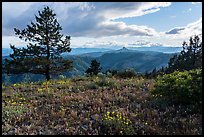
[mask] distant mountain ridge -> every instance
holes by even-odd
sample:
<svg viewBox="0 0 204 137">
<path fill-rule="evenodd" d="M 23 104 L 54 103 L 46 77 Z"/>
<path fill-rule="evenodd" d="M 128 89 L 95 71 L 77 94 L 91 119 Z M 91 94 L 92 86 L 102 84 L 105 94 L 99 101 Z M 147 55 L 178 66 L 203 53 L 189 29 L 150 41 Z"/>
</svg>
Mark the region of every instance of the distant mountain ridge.
<svg viewBox="0 0 204 137">
<path fill-rule="evenodd" d="M 77 55 L 64 55 L 65 58 L 72 60 L 78 65 L 76 66 L 82 66 L 80 65 L 79 64 L 79 59 L 82 64 L 87 64 L 87 66 L 84 66 L 84 71 L 88 68 L 90 64 L 92 59 L 96 59 L 97 61 L 101 63 L 102 71 L 105 71 L 109 69 L 121 70 L 129 68 L 133 68 L 134 69 L 138 72 L 152 71 L 155 68 L 159 68 L 163 66 L 167 66 L 169 60 L 174 54 L 158 52 L 154 51 L 145 51 L 131 50 L 127 48 L 123 47 L 122 49 L 117 50 L 113 50 L 105 52 L 94 52 Z"/>
<path fill-rule="evenodd" d="M 142 46 L 144 47 L 140 46 L 142 47 L 130 47 L 128 48 L 132 50 L 145 51 L 153 51 L 157 52 L 170 53 L 177 53 L 181 51 L 182 49 L 182 47 L 172 47 L 158 46 L 150 46 L 152 47 Z"/>
<path fill-rule="evenodd" d="M 132 47 L 124 47 L 120 49 L 118 47 L 114 48 L 72 48 L 72 51 L 68 53 L 64 53 L 61 55 L 87 55 L 92 54 L 92 56 L 99 56 L 95 53 L 98 52 L 98 54 L 102 55 L 104 51 L 105 52 L 113 52 L 117 50 L 119 50 L 118 52 L 126 50 L 126 51 L 129 50 L 146 51 L 151 51 L 167 53 L 173 53 L 180 52 L 182 49 L 182 47 L 172 47 L 157 45 L 152 46 L 154 45 L 147 47 L 149 46 L 140 46 L 134 47 L 134 45 L 133 44 Z M 2 48 L 2 56 L 7 56 L 12 53 L 12 50 L 9 48 Z M 130 45 L 128 45 L 130 46 L 132 45 Z"/>
<path fill-rule="evenodd" d="M 67 54 L 63 54 L 64 59 L 65 58 L 73 61 L 73 70 L 62 73 L 65 76 L 69 77 L 73 77 L 81 75 L 84 75 L 86 70 L 90 66 L 91 60 L 95 59 L 99 62 L 100 62 L 102 68 L 102 72 L 104 72 L 108 70 L 124 70 L 129 68 L 133 69 L 137 72 L 143 73 L 147 71 L 151 71 L 155 68 L 159 69 L 163 66 L 167 66 L 169 60 L 175 53 L 169 54 L 171 53 L 167 53 L 152 51 L 144 51 L 134 50 L 127 48 L 123 47 L 123 48 L 116 50 L 110 50 L 108 51 L 104 50 L 96 52 L 87 52 L 88 49 L 84 49 L 84 51 L 80 53 L 86 52 L 88 53 L 71 55 L 69 53 Z M 2 75 L 2 82 L 3 82 L 7 79 L 13 80 L 13 83 L 18 82 L 20 78 L 21 80 L 23 76 L 17 76 L 19 75 L 8 77 L 6 74 Z M 42 77 L 35 75 L 29 75 L 32 82 L 33 79 L 38 80 L 42 79 Z M 2 59 L 9 58 L 9 56 L 3 56 Z M 95 48 L 94 51 L 98 51 Z"/>
</svg>

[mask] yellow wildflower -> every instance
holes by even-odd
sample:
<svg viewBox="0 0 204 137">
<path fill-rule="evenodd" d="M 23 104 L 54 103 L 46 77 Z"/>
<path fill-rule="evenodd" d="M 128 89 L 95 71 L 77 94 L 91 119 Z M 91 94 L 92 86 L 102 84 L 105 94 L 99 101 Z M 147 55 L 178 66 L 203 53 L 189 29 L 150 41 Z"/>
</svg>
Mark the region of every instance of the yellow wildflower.
<svg viewBox="0 0 204 137">
<path fill-rule="evenodd" d="M 12 105 L 15 105 L 16 103 L 17 102 L 13 102 Z"/>
</svg>

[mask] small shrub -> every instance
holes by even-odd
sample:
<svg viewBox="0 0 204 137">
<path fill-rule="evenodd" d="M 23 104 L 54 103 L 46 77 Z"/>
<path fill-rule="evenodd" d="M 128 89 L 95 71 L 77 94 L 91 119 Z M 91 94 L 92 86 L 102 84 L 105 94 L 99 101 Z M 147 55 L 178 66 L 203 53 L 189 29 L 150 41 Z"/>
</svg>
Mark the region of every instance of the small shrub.
<svg viewBox="0 0 204 137">
<path fill-rule="evenodd" d="M 106 74 L 107 77 L 112 78 L 112 73 L 108 72 Z"/>
<path fill-rule="evenodd" d="M 134 129 L 131 124 L 131 121 L 128 119 L 124 117 L 123 117 L 121 113 L 113 112 L 107 112 L 103 118 L 102 121 L 100 129 L 100 134 L 105 135 L 133 135 L 134 133 Z"/>
<path fill-rule="evenodd" d="M 105 74 L 104 74 L 100 72 L 100 73 L 97 74 L 99 78 L 101 78 L 105 77 Z"/>
<path fill-rule="evenodd" d="M 59 75 L 58 78 L 62 80 L 67 78 L 65 77 L 67 76 L 62 75 Z"/>
<path fill-rule="evenodd" d="M 87 88 L 90 89 L 98 89 L 99 86 L 95 83 L 91 83 L 87 85 Z"/>
<path fill-rule="evenodd" d="M 128 70 L 130 69 L 127 70 L 118 72 L 116 75 L 117 77 L 124 78 L 131 78 L 136 76 L 136 74 L 134 70 Z"/>
<path fill-rule="evenodd" d="M 117 75 L 118 71 L 116 70 L 108 70 L 104 73 L 109 77 L 111 77 Z"/>
<path fill-rule="evenodd" d="M 105 76 L 101 78 L 96 82 L 97 85 L 101 87 L 106 86 L 111 87 L 109 88 L 113 88 L 117 86 L 118 85 L 114 82 L 115 81 L 109 78 L 105 78 L 107 77 Z"/>
<path fill-rule="evenodd" d="M 151 92 L 155 98 L 156 97 L 162 98 L 165 100 L 172 102 L 173 104 L 186 105 L 194 105 L 201 106 L 202 100 L 202 71 L 201 69 L 197 69 L 197 70 L 186 71 L 182 72 L 176 71 L 170 74 L 165 74 L 167 75 L 157 77 L 155 87 Z"/>
</svg>

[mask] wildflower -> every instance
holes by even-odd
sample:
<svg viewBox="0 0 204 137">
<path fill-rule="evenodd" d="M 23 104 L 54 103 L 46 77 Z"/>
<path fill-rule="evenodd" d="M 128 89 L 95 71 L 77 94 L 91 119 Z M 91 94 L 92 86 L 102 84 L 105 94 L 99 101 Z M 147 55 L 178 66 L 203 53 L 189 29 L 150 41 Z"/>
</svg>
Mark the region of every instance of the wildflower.
<svg viewBox="0 0 204 137">
<path fill-rule="evenodd" d="M 12 105 L 15 105 L 16 103 L 17 102 L 13 102 Z"/>
<path fill-rule="evenodd" d="M 40 91 L 44 91 L 43 90 L 42 88 L 38 88 L 39 93 Z"/>
</svg>

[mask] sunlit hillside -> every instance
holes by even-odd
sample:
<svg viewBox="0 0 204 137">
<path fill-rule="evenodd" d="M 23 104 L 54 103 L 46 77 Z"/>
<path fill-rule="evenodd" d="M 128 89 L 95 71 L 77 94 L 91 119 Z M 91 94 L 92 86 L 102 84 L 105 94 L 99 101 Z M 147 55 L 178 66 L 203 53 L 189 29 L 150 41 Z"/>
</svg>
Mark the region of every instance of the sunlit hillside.
<svg viewBox="0 0 204 137">
<path fill-rule="evenodd" d="M 110 134 L 123 134 L 146 135 L 191 134 L 201 134 L 202 130 L 201 125 L 201 114 L 189 111 L 188 108 L 181 106 L 169 106 L 150 93 L 155 84 L 155 79 L 146 79 L 142 77 L 136 77 L 124 79 L 123 78 L 100 75 L 99 76 L 87 77 L 79 77 L 71 79 L 53 80 L 46 82 L 30 83 L 14 84 L 10 86 L 2 86 L 2 134 L 6 134 L 9 135 L 14 134 L 18 135 L 23 134 L 46 134 L 87 135 Z"/>
</svg>

